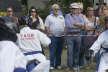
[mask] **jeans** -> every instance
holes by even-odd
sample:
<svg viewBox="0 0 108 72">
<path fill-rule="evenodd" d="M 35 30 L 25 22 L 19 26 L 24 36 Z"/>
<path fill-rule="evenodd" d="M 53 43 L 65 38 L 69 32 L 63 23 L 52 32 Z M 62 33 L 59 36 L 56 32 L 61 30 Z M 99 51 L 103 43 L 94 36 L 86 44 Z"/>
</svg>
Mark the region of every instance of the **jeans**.
<svg viewBox="0 0 108 72">
<path fill-rule="evenodd" d="M 81 37 L 79 36 L 68 36 L 67 38 L 66 36 L 68 50 L 67 53 L 67 63 L 70 68 L 77 67 L 79 64 L 80 66 L 80 59 L 79 61 L 80 56 L 78 55 L 80 55 L 81 41 Z"/>
<path fill-rule="evenodd" d="M 63 47 L 64 39 L 63 37 L 52 37 L 54 36 L 50 37 L 51 39 L 51 43 L 49 47 L 50 53 L 50 63 L 51 67 L 56 67 L 60 65 L 61 65 L 61 56 Z"/>
</svg>

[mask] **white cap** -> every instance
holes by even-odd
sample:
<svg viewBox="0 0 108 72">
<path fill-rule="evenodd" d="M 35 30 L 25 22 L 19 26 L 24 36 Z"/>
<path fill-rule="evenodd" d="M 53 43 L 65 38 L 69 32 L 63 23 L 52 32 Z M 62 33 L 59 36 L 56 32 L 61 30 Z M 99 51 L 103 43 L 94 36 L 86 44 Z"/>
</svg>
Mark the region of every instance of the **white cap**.
<svg viewBox="0 0 108 72">
<path fill-rule="evenodd" d="M 79 2 L 78 4 L 81 9 L 83 9 L 83 3 Z"/>
<path fill-rule="evenodd" d="M 80 8 L 78 3 L 71 3 L 70 6 L 70 8 Z"/>
</svg>

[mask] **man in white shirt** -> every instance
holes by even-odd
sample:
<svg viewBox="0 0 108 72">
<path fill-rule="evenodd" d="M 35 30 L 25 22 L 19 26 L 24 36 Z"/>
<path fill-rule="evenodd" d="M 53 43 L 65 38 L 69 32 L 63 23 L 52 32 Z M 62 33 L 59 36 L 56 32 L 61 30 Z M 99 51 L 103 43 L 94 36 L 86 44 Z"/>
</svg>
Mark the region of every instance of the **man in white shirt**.
<svg viewBox="0 0 108 72">
<path fill-rule="evenodd" d="M 90 50 L 93 50 L 95 55 L 97 53 L 99 52 L 100 55 L 99 58 L 100 56 L 99 61 L 98 67 L 96 72 L 106 72 L 106 71 L 108 68 L 108 35 L 107 37 L 108 31 L 108 17 L 105 17 L 105 21 L 106 25 L 105 23 L 106 27 L 105 25 L 106 29 L 106 30 L 100 34 L 98 38 L 92 46 L 91 46 Z M 98 60 L 97 59 L 97 61 L 98 61 Z"/>
<path fill-rule="evenodd" d="M 64 34 L 65 28 L 65 21 L 63 16 L 59 14 L 59 10 L 60 8 L 58 4 L 55 4 L 53 5 L 52 6 L 53 13 L 47 16 L 46 20 L 45 21 L 45 25 L 47 33 L 50 37 L 52 42 L 49 48 L 50 50 L 50 64 L 51 68 L 50 66 L 51 69 L 57 68 L 61 68 L 60 64 L 61 66 L 61 59 L 62 49 L 63 43 L 63 39 L 62 35 Z"/>
<path fill-rule="evenodd" d="M 26 56 L 29 61 L 33 61 L 34 59 L 35 64 L 37 64 L 37 66 L 30 71 L 33 72 L 49 72 L 49 67 L 50 63 L 49 62 L 46 58 L 42 53 L 42 50 L 41 45 L 44 45 L 42 46 L 47 47 L 51 42 L 49 38 L 47 37 L 48 36 L 38 30 L 34 29 L 32 29 L 25 24 L 24 23 L 24 28 L 21 29 L 19 34 L 18 35 L 18 43 L 21 50 Z M 36 63 L 38 62 L 38 64 Z"/>
</svg>

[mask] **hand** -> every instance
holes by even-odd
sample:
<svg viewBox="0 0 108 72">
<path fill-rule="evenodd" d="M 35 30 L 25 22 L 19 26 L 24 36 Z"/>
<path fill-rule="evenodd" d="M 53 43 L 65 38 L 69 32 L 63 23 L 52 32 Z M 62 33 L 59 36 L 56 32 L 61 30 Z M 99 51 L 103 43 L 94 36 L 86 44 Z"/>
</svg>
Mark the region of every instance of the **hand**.
<svg viewBox="0 0 108 72">
<path fill-rule="evenodd" d="M 74 23 L 76 24 L 72 24 L 77 28 L 81 28 L 81 25 L 78 23 Z"/>
<path fill-rule="evenodd" d="M 90 26 L 86 26 L 86 30 L 95 30 L 95 27 Z"/>
<path fill-rule="evenodd" d="M 95 55 L 94 51 L 93 50 L 89 50 L 90 53 L 93 58 Z"/>
<path fill-rule="evenodd" d="M 62 32 L 61 34 L 62 36 L 66 35 L 66 32 Z"/>
<path fill-rule="evenodd" d="M 96 35 L 99 36 L 100 34 L 100 32 L 96 32 Z"/>
<path fill-rule="evenodd" d="M 47 33 L 48 36 L 52 36 L 52 33 Z"/>
</svg>

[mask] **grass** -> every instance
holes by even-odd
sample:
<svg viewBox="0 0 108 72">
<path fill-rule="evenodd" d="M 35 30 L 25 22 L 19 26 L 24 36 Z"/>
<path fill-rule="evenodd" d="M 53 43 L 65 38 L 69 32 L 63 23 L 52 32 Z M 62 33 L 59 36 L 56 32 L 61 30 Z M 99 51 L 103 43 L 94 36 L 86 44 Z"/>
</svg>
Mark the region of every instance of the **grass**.
<svg viewBox="0 0 108 72">
<path fill-rule="evenodd" d="M 68 67 L 67 66 L 67 49 L 63 49 L 62 58 L 62 63 L 63 69 L 59 70 L 55 69 L 50 71 L 53 72 L 73 72 L 71 71 L 67 71 Z M 88 69 L 87 66 L 85 66 L 79 70 L 81 71 L 79 72 L 95 72 L 95 63 L 91 64 L 91 65 Z M 49 53 L 48 49 L 45 49 L 45 53 L 47 57 L 49 57 Z"/>
</svg>

